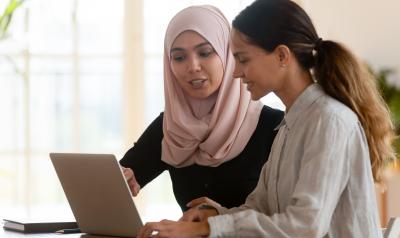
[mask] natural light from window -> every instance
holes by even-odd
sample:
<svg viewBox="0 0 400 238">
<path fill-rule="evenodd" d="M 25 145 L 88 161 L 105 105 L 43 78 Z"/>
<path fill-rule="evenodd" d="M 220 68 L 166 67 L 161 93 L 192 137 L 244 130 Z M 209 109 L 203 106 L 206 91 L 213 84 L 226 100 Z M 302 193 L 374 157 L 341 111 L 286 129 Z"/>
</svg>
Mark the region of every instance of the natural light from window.
<svg viewBox="0 0 400 238">
<path fill-rule="evenodd" d="M 2 113 L 0 120 L 0 218 L 20 216 L 37 217 L 45 216 L 60 217 L 73 217 L 50 160 L 48 154 L 55 151 L 60 152 L 111 153 L 121 158 L 124 153 L 123 146 L 123 90 L 124 12 L 130 14 L 124 8 L 125 2 L 131 0 L 48 0 L 27 1 L 14 15 L 8 38 L 0 41 L 0 106 Z M 211 1 L 155 0 L 147 0 L 143 2 L 144 56 L 144 76 L 142 80 L 145 86 L 145 125 L 149 124 L 163 111 L 164 103 L 163 99 L 162 58 L 164 32 L 171 17 L 180 10 L 190 5 L 205 4 L 212 4 L 220 8 L 230 20 L 242 9 L 252 1 L 230 0 Z M 144 188 L 139 197 L 135 198 L 144 221 L 153 221 L 165 218 L 178 219 L 181 214 L 180 210 L 174 199 L 168 173 L 163 173 L 159 178 Z M 263 102 L 273 107 L 284 109 L 283 104 L 273 94 L 264 97 Z"/>
</svg>

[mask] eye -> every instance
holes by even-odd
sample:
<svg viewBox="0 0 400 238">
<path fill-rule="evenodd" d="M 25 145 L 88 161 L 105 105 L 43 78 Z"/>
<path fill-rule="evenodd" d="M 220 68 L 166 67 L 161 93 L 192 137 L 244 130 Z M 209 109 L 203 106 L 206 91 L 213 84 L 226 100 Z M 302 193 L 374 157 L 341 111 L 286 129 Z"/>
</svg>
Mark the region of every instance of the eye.
<svg viewBox="0 0 400 238">
<path fill-rule="evenodd" d="M 241 55 L 238 54 L 233 57 L 235 57 L 235 61 L 239 64 L 246 64 L 249 60 L 248 58 L 244 57 Z"/>
<path fill-rule="evenodd" d="M 213 54 L 215 52 L 214 49 L 210 48 L 207 48 L 199 50 L 198 55 L 203 58 L 206 58 Z"/>
<path fill-rule="evenodd" d="M 181 61 L 185 60 L 185 56 L 183 55 L 173 55 L 171 56 L 172 60 L 173 60 L 177 62 L 183 62 Z"/>
<path fill-rule="evenodd" d="M 243 64 L 247 63 L 249 60 L 245 58 L 239 58 L 237 59 L 238 63 Z"/>
</svg>

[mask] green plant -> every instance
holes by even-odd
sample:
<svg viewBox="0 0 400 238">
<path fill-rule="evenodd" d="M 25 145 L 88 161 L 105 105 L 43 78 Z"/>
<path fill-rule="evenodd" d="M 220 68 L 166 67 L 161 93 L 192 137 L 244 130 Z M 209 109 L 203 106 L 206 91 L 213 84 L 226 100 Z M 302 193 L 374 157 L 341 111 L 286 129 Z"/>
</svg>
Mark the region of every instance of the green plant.
<svg viewBox="0 0 400 238">
<path fill-rule="evenodd" d="M 12 19 L 13 14 L 18 7 L 20 7 L 25 0 L 10 0 L 6 7 L 4 11 L 0 16 L 0 40 L 6 38 L 7 36 L 7 31 L 10 23 Z"/>
</svg>

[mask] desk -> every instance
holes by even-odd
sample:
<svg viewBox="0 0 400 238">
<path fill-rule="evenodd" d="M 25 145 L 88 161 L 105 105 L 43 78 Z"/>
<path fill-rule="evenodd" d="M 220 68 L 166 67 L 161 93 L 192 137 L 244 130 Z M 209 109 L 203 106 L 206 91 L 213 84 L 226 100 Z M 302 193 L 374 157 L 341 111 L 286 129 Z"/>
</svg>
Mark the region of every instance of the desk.
<svg viewBox="0 0 400 238">
<path fill-rule="evenodd" d="M 31 234 L 27 234 L 11 231 L 4 230 L 3 228 L 0 228 L 0 238 L 17 238 L 28 237 L 37 238 L 41 237 L 46 238 L 56 237 L 59 238 L 63 237 L 68 238 L 78 238 L 89 237 L 85 234 L 65 234 L 41 233 Z"/>
<path fill-rule="evenodd" d="M 1 226 L 0 231 L 0 238 L 40 238 L 38 237 L 45 238 L 108 238 L 106 237 L 113 238 L 117 238 L 115 237 L 103 236 L 99 236 L 84 234 L 80 233 L 76 234 L 66 234 L 46 233 L 27 234 L 16 232 L 4 230 Z"/>
</svg>

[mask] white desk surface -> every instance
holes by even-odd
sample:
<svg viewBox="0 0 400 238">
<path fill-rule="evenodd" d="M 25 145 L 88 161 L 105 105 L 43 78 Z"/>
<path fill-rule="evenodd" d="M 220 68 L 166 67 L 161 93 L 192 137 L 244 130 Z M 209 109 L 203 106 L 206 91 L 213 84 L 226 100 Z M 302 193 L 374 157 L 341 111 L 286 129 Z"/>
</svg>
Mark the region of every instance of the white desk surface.
<svg viewBox="0 0 400 238">
<path fill-rule="evenodd" d="M 40 238 L 38 237 L 45 238 L 107 238 L 107 236 L 98 236 L 85 234 L 81 233 L 75 234 L 66 234 L 46 233 L 26 234 L 23 233 L 5 230 L 1 227 L 0 230 L 0 238 L 21 238 L 25 237 L 34 238 Z M 117 237 L 113 237 L 111 238 L 115 238 Z"/>
</svg>

